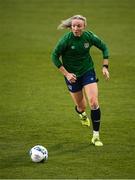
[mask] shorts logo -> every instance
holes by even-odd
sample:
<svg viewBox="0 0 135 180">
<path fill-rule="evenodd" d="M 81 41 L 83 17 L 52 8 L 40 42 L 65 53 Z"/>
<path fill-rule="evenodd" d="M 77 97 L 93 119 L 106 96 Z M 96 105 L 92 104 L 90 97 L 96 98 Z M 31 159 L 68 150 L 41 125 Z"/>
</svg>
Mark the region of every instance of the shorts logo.
<svg viewBox="0 0 135 180">
<path fill-rule="evenodd" d="M 89 43 L 84 43 L 84 47 L 87 48 L 89 47 Z"/>
<path fill-rule="evenodd" d="M 69 90 L 72 90 L 72 86 L 70 85 L 68 85 Z"/>
<path fill-rule="evenodd" d="M 91 77 L 91 81 L 95 80 L 93 79 L 95 78 Z"/>
</svg>

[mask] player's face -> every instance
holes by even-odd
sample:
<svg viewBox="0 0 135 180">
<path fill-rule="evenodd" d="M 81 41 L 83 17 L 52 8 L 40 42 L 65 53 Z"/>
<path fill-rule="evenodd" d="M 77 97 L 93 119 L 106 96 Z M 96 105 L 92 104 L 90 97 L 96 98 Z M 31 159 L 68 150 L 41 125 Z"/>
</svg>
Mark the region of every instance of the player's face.
<svg viewBox="0 0 135 180">
<path fill-rule="evenodd" d="M 74 35 L 77 36 L 81 36 L 81 34 L 82 34 L 85 27 L 85 24 L 83 20 L 78 19 L 74 19 L 73 21 L 72 19 L 71 28 L 71 29 Z"/>
</svg>

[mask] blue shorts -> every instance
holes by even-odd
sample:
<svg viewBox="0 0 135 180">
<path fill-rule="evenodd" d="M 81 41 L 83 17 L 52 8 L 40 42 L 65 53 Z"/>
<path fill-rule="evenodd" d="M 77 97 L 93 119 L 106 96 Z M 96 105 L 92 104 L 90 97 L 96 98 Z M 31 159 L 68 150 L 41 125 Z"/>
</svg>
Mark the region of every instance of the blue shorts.
<svg viewBox="0 0 135 180">
<path fill-rule="evenodd" d="M 96 75 L 94 70 L 91 70 L 87 72 L 81 76 L 77 78 L 76 82 L 74 83 L 70 83 L 67 79 L 66 77 L 65 80 L 69 91 L 74 92 L 76 92 L 82 90 L 83 87 L 88 84 L 94 83 L 98 81 L 98 79 L 96 79 Z"/>
</svg>

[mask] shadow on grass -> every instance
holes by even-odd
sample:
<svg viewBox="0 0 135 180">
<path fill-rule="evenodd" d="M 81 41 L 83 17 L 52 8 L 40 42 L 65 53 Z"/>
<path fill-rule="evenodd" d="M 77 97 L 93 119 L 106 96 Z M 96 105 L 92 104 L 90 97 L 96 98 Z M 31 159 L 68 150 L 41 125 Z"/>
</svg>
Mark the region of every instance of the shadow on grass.
<svg viewBox="0 0 135 180">
<path fill-rule="evenodd" d="M 29 153 L 25 152 L 26 153 L 14 153 L 14 155 L 12 154 L 13 155 L 8 154 L 5 158 L 5 156 L 1 158 L 0 162 L 1 161 L 0 165 L 1 169 L 10 168 L 24 167 L 28 167 L 34 164 L 36 164 L 32 162 L 30 158 Z M 44 163 L 39 163 L 42 164 Z"/>
<path fill-rule="evenodd" d="M 95 147 L 91 144 L 81 143 L 82 144 L 78 143 L 73 143 L 65 142 L 63 143 L 59 143 L 51 146 L 50 149 L 50 154 L 55 155 L 59 155 L 68 154 L 75 153 L 75 154 L 79 153 L 83 151 L 90 151 L 88 150 Z"/>
</svg>

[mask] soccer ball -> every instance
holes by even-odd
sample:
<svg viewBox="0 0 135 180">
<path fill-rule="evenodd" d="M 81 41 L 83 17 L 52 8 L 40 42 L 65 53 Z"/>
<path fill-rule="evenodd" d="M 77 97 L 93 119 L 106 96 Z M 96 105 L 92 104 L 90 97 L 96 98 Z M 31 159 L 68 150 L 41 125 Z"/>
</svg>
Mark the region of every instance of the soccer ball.
<svg viewBox="0 0 135 180">
<path fill-rule="evenodd" d="M 43 162 L 48 160 L 48 152 L 46 148 L 44 146 L 40 145 L 35 145 L 37 146 L 32 147 L 30 151 L 29 150 L 29 154 L 30 156 L 32 161 L 38 163 L 39 162 Z"/>
</svg>

